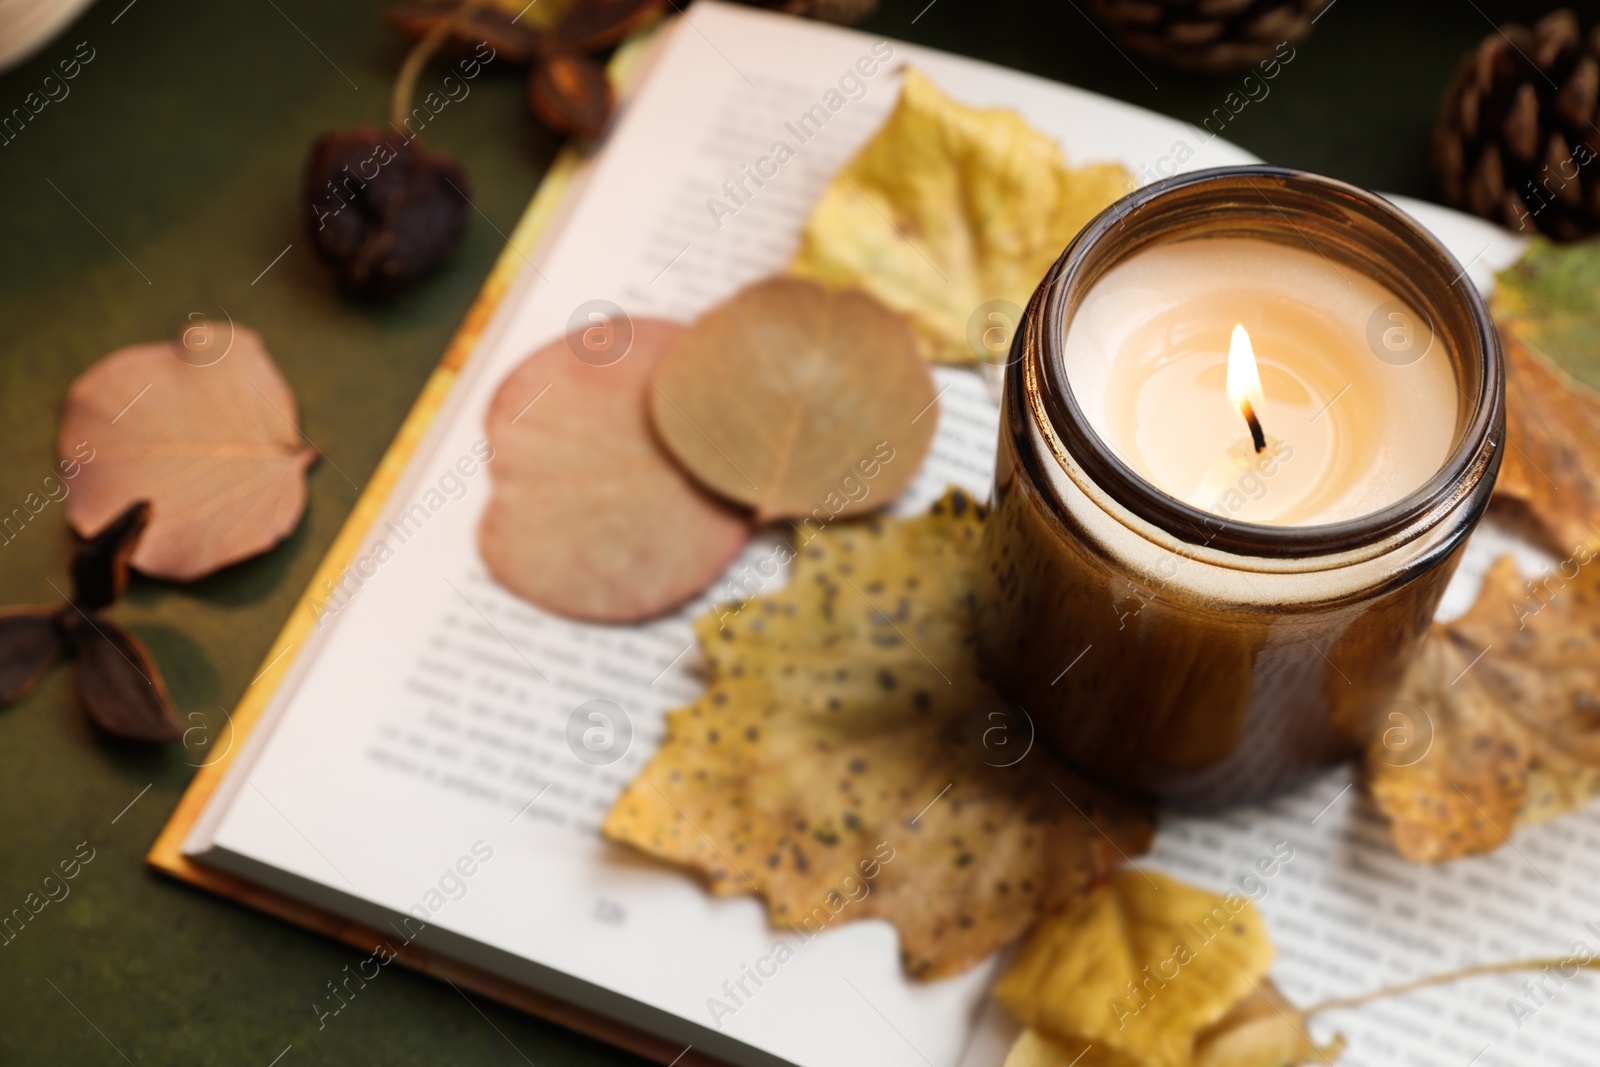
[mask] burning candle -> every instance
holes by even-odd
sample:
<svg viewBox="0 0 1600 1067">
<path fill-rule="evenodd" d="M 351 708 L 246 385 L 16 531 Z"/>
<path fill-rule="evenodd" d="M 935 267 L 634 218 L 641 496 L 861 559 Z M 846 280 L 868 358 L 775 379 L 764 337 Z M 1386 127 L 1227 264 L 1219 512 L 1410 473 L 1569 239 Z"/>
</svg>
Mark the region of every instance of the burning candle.
<svg viewBox="0 0 1600 1067">
<path fill-rule="evenodd" d="M 1042 740 L 1081 769 L 1110 784 L 1170 801 L 1217 805 L 1272 794 L 1349 755 L 1389 699 L 1489 498 L 1504 433 L 1504 389 L 1498 341 L 1483 304 L 1452 257 L 1413 221 L 1380 198 L 1327 178 L 1256 166 L 1184 175 L 1138 189 L 1088 225 L 1044 279 L 1018 328 L 1006 373 L 994 506 L 985 531 L 978 636 L 1000 688 L 1033 719 Z"/>
<path fill-rule="evenodd" d="M 1453 440 L 1459 404 L 1449 356 L 1434 343 L 1425 319 L 1371 277 L 1338 266 L 1312 249 L 1257 239 L 1226 237 L 1171 242 L 1146 249 L 1111 268 L 1086 295 L 1066 333 L 1063 357 L 1070 384 L 1094 432 L 1142 479 L 1178 500 L 1224 518 L 1276 525 L 1309 525 L 1349 520 L 1388 507 L 1420 487 L 1442 467 Z M 1407 347 L 1405 358 L 1377 358 L 1367 336 L 1375 308 L 1383 330 L 1412 333 L 1388 338 Z"/>
</svg>

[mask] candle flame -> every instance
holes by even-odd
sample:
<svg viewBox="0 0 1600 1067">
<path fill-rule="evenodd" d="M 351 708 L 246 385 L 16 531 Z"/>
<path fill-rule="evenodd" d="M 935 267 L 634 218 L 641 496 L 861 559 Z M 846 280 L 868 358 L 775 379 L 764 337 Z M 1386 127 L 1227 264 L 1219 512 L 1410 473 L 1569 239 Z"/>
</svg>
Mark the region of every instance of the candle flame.
<svg viewBox="0 0 1600 1067">
<path fill-rule="evenodd" d="M 1266 443 L 1256 410 L 1263 400 L 1262 388 L 1252 344 L 1248 333 L 1242 324 L 1236 324 L 1231 337 L 1226 379 L 1227 391 L 1230 399 L 1238 408 L 1249 426 L 1256 452 L 1263 451 Z"/>
</svg>

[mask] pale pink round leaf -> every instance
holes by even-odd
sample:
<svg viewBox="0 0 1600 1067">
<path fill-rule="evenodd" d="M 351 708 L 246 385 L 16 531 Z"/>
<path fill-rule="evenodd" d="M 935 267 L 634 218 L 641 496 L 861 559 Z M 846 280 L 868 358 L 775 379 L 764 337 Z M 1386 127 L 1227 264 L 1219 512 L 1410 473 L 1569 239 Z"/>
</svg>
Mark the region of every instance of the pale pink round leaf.
<svg viewBox="0 0 1600 1067">
<path fill-rule="evenodd" d="M 132 566 L 153 577 L 190 581 L 269 549 L 293 530 L 306 506 L 304 473 L 317 454 L 299 435 L 294 397 L 255 331 L 229 324 L 206 324 L 213 332 L 202 347 L 187 346 L 182 339 L 129 346 L 109 354 L 80 375 L 68 389 L 58 438 L 61 472 L 69 491 L 64 505 L 69 523 L 82 537 L 92 535 L 137 499 L 151 501 L 151 521 L 131 559 Z"/>
<path fill-rule="evenodd" d="M 480 527 L 480 549 L 488 569 L 499 582 L 536 605 L 565 616 L 594 621 L 627 622 L 654 617 L 683 604 L 709 585 L 729 564 L 752 534 L 748 516 L 701 489 L 669 458 L 653 435 L 647 401 L 656 367 L 683 327 L 662 320 L 634 320 L 632 342 L 623 358 L 601 365 L 580 359 L 565 338 L 536 351 L 507 377 L 493 398 L 487 418 L 488 437 L 493 449 L 493 493 Z"/>
</svg>

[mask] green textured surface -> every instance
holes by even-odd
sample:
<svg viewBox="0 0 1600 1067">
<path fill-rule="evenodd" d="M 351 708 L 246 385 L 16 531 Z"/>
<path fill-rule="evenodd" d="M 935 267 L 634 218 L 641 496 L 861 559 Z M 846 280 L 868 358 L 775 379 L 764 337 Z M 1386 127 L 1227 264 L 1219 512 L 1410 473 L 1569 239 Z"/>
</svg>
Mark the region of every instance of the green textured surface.
<svg viewBox="0 0 1600 1067">
<path fill-rule="evenodd" d="M 300 399 L 304 430 L 329 458 L 310 472 L 311 505 L 297 532 L 272 553 L 186 588 L 139 580 L 115 614 L 151 645 L 182 713 L 215 727 L 242 692 L 466 308 L 558 144 L 525 114 L 518 71 L 492 67 L 427 129 L 427 140 L 466 164 L 479 208 L 456 262 L 413 295 L 388 307 L 341 300 L 308 252 L 294 212 L 298 173 L 311 137 L 332 126 L 382 118 L 403 47 L 380 21 L 381 2 L 104 0 L 54 43 L 0 80 L 0 109 L 15 107 L 80 40 L 97 50 L 63 101 L 49 105 L 0 155 L 0 511 L 10 511 L 52 471 L 56 414 L 69 381 L 96 358 L 120 345 L 164 336 L 188 313 L 221 307 L 260 330 Z M 628 1056 L 483 1000 L 471 1005 L 445 985 L 391 968 L 320 1032 L 311 1006 L 327 982 L 361 954 L 146 871 L 141 860 L 205 751 L 198 732 L 190 748 L 153 753 L 112 750 L 92 737 L 73 706 L 67 672 L 58 669 L 28 699 L 0 712 L 0 912 L 9 912 L 84 840 L 97 851 L 62 902 L 50 904 L 0 952 L 0 1064 L 267 1064 L 293 1043 L 281 1064 L 630 1063 Z M 1431 197 L 1426 141 L 1439 96 L 1459 55 L 1491 29 L 1485 18 L 1535 17 L 1549 7 L 1446 0 L 1339 0 L 1264 100 L 1241 112 L 1225 135 L 1272 162 L 1305 167 L 1392 191 Z M 1069 4 L 1048 0 L 888 0 L 866 28 L 1033 71 L 1198 122 L 1234 84 L 1132 66 Z M 47 602 L 64 579 L 70 541 L 56 504 L 0 549 L 0 603 Z M 291 241 L 294 246 L 258 283 L 251 282 Z"/>
</svg>

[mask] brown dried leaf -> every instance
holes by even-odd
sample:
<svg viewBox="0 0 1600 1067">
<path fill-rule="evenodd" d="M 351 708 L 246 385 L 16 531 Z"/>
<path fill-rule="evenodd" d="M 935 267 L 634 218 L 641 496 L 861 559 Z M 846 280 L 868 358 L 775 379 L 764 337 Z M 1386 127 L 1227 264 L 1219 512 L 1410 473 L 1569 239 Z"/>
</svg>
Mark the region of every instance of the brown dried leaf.
<svg viewBox="0 0 1600 1067">
<path fill-rule="evenodd" d="M 573 49 L 558 46 L 547 50 L 541 61 L 530 70 L 528 84 L 528 104 L 537 116 L 553 129 L 580 137 L 595 138 L 602 132 L 614 106 L 614 91 L 606 72 L 599 64 Z"/>
<path fill-rule="evenodd" d="M 68 618 L 74 657 L 74 673 L 79 702 L 96 728 L 117 739 L 145 743 L 165 743 L 177 740 L 183 732 L 157 665 L 142 642 L 120 626 L 104 618 L 91 619 L 75 613 Z"/>
<path fill-rule="evenodd" d="M 556 36 L 565 43 L 584 52 L 600 51 L 618 43 L 628 36 L 646 27 L 659 18 L 667 6 L 667 0 L 579 0 L 567 9 L 556 29 Z"/>
<path fill-rule="evenodd" d="M 148 501 L 139 500 L 133 503 L 91 538 L 79 545 L 71 562 L 73 602 L 80 609 L 91 612 L 110 606 L 120 597 L 127 583 L 129 561 L 149 523 L 151 509 Z"/>
<path fill-rule="evenodd" d="M 1507 361 L 1507 449 L 1493 493 L 1498 500 L 1517 503 L 1541 540 L 1550 550 L 1564 555 L 1578 546 L 1600 543 L 1600 445 L 1600 399 L 1523 341 L 1514 327 L 1501 330 Z"/>
<path fill-rule="evenodd" d="M 1586 549 L 1538 583 L 1523 583 L 1508 556 L 1492 567 L 1472 611 L 1454 622 L 1434 626 L 1409 670 L 1397 703 L 1373 732 L 1365 763 L 1375 798 L 1391 820 L 1396 847 L 1408 858 L 1429 863 L 1493 849 L 1505 843 L 1518 818 L 1540 817 L 1522 812 L 1529 799 L 1530 774 L 1540 765 L 1549 769 L 1533 799 L 1540 808 L 1572 802 L 1572 798 L 1546 797 L 1553 783 L 1582 784 L 1584 768 L 1600 768 L 1600 701 L 1596 698 L 1595 675 L 1600 658 L 1600 571 L 1590 565 L 1594 554 Z"/>
<path fill-rule="evenodd" d="M 65 645 L 60 609 L 13 610 L 0 615 L 0 704 L 9 703 L 21 698 L 36 684 L 46 670 L 60 655 Z"/>
<path fill-rule="evenodd" d="M 1489 570 L 1474 608 L 1448 626 L 1453 636 L 1474 652 L 1487 650 L 1472 670 L 1490 696 L 1529 731 L 1535 757 L 1553 765 L 1600 767 L 1600 619 L 1600 571 L 1593 552 L 1584 549 L 1538 581 L 1523 582 L 1511 557 L 1503 557 Z"/>
<path fill-rule="evenodd" d="M 720 574 L 751 536 L 748 519 L 701 489 L 665 455 L 651 432 L 645 401 L 650 381 L 681 325 L 643 318 L 632 322 L 631 346 L 621 358 L 598 366 L 576 356 L 583 344 L 563 338 L 540 349 L 509 374 L 496 393 L 487 416 L 493 494 L 479 529 L 480 550 L 490 572 L 507 588 L 543 608 L 571 617 L 610 622 L 636 621 L 661 614 L 692 598 Z"/>
<path fill-rule="evenodd" d="M 678 339 L 658 375 L 651 400 L 655 426 L 670 450 L 700 481 L 727 497 L 756 508 L 758 520 L 805 517 L 820 509 L 833 518 L 874 509 L 894 498 L 912 478 L 930 447 L 937 420 L 935 386 L 903 318 L 859 290 L 831 290 L 811 281 L 778 277 L 752 285 L 707 312 Z M 865 463 L 882 470 L 860 499 L 845 499 L 844 489 L 860 483 Z"/>
<path fill-rule="evenodd" d="M 451 32 L 451 47 L 447 47 L 447 55 L 468 55 L 481 43 L 493 48 L 494 58 L 514 64 L 531 64 L 537 56 L 540 45 L 540 28 L 552 23 L 552 7 L 559 10 L 560 4 L 545 0 L 537 4 L 490 3 L 473 12 Z M 421 39 L 438 25 L 451 17 L 462 5 L 462 0 L 418 0 L 394 6 L 385 16 L 391 26 L 408 38 Z"/>
<path fill-rule="evenodd" d="M 57 448 L 64 459 L 83 441 L 94 450 L 65 505 L 68 521 L 82 537 L 101 529 L 137 499 L 152 502 L 152 521 L 130 560 L 135 568 L 155 577 L 189 581 L 264 551 L 292 532 L 305 507 L 304 473 L 317 454 L 299 438 L 294 397 L 255 332 L 243 327 L 208 323 L 188 331 L 206 329 L 233 341 L 220 358 L 208 350 L 202 360 L 182 341 L 158 342 L 122 348 L 97 362 L 74 381 L 67 394 Z"/>
<path fill-rule="evenodd" d="M 1494 492 L 1499 501 L 1516 503 L 1548 547 L 1563 557 L 1577 546 L 1600 543 L 1600 396 L 1594 391 L 1600 388 L 1600 240 L 1562 246 L 1541 239 L 1532 243 L 1517 264 L 1500 274 L 1491 307 L 1507 353 L 1507 450 Z"/>
<path fill-rule="evenodd" d="M 984 510 L 955 490 L 923 517 L 833 524 L 799 548 L 790 582 L 778 593 L 703 615 L 695 624 L 711 677 L 702 698 L 669 714 L 663 745 L 606 816 L 604 835 L 704 873 L 713 894 L 759 892 L 774 923 L 813 933 L 833 922 L 880 916 L 897 926 L 905 968 L 918 979 L 942 978 L 973 966 L 1025 932 L 1039 917 L 1074 905 L 1122 859 L 1149 846 L 1150 813 L 1083 782 L 1039 746 L 1003 767 L 971 730 L 999 701 L 979 662 L 971 612 Z"/>
</svg>

